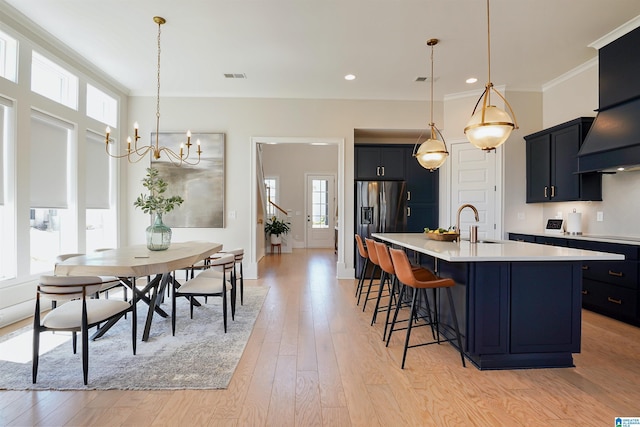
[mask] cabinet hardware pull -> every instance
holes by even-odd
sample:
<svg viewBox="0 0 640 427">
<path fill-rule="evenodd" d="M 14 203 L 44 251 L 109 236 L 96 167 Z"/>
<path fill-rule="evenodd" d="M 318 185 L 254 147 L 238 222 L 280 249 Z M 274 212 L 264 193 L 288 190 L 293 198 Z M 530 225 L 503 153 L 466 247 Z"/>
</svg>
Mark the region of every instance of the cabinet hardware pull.
<svg viewBox="0 0 640 427">
<path fill-rule="evenodd" d="M 582 265 L 582 270 L 589 270 L 589 266 L 585 265 Z"/>
<path fill-rule="evenodd" d="M 544 188 L 544 197 L 547 198 L 548 196 L 547 190 L 548 188 L 546 185 Z"/>
<path fill-rule="evenodd" d="M 411 215 L 411 208 L 409 207 L 407 207 L 407 216 L 410 217 Z"/>
<path fill-rule="evenodd" d="M 551 198 L 554 198 L 555 196 L 555 187 L 553 184 L 551 187 Z"/>
<path fill-rule="evenodd" d="M 407 201 L 410 201 L 411 199 L 411 192 L 409 191 L 407 191 Z"/>
<path fill-rule="evenodd" d="M 615 299 L 611 297 L 607 297 L 608 302 L 614 303 L 620 305 L 622 304 L 622 300 L 620 299 Z"/>
<path fill-rule="evenodd" d="M 582 290 L 582 294 L 584 295 L 588 295 L 588 291 L 586 290 Z"/>
<path fill-rule="evenodd" d="M 381 167 L 382 171 L 382 176 L 386 175 L 385 174 L 385 167 L 383 166 Z"/>
<path fill-rule="evenodd" d="M 379 176 L 380 176 L 380 167 L 379 165 L 376 169 L 376 175 Z"/>
<path fill-rule="evenodd" d="M 609 270 L 608 273 L 609 275 L 617 277 L 623 277 L 623 273 L 621 272 L 616 272 Z"/>
</svg>

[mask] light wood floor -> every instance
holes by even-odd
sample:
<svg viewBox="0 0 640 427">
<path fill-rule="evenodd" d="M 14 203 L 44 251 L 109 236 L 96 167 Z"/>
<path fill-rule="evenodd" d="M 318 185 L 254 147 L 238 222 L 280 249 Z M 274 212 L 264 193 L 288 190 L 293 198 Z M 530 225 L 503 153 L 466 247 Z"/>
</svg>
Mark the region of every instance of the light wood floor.
<svg viewBox="0 0 640 427">
<path fill-rule="evenodd" d="M 0 425 L 165 426 L 191 425 L 214 426 L 402 426 L 613 426 L 615 416 L 640 416 L 640 329 L 583 310 L 582 353 L 575 355 L 576 368 L 502 371 L 480 371 L 472 366 L 462 367 L 457 352 L 448 344 L 410 349 L 405 370 L 399 368 L 402 346 L 401 333 L 396 335 L 387 349 L 381 340 L 382 322 L 370 327 L 371 307 L 363 314 L 353 298 L 355 281 L 335 279 L 335 255 L 329 250 L 296 250 L 293 254 L 267 255 L 260 264 L 260 281 L 247 281 L 246 286 L 268 285 L 270 290 L 241 361 L 227 390 L 203 391 L 0 391 Z M 12 328 L 3 328 L 0 334 L 8 333 Z M 416 329 L 416 338 L 424 332 Z"/>
</svg>

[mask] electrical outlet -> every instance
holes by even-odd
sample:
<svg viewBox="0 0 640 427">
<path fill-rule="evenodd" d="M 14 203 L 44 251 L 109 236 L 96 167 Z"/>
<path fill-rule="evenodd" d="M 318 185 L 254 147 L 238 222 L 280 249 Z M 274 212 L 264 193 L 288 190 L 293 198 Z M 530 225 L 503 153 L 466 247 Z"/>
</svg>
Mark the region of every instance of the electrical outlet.
<svg viewBox="0 0 640 427">
<path fill-rule="evenodd" d="M 559 219 L 563 218 L 563 214 L 562 211 L 557 211 L 556 218 L 560 218 Z"/>
<path fill-rule="evenodd" d="M 517 219 L 520 220 L 525 220 L 525 213 L 523 212 L 518 212 L 517 215 Z"/>
<path fill-rule="evenodd" d="M 603 211 L 597 211 L 596 220 L 598 222 L 603 222 Z"/>
</svg>

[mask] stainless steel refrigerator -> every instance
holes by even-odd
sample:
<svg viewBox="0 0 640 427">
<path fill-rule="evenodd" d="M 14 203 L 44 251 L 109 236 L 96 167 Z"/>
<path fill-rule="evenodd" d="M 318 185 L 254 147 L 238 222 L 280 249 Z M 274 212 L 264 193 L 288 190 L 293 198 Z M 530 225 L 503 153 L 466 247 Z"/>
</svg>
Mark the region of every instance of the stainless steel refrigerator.
<svg viewBox="0 0 640 427">
<path fill-rule="evenodd" d="M 407 223 L 407 206 L 406 181 L 356 181 L 355 193 L 356 197 L 354 222 L 357 232 L 363 240 L 370 237 L 373 232 L 405 232 Z M 355 257 L 356 275 L 359 279 L 364 261 L 360 256 L 356 246 Z M 364 277 L 370 277 L 370 267 Z"/>
</svg>

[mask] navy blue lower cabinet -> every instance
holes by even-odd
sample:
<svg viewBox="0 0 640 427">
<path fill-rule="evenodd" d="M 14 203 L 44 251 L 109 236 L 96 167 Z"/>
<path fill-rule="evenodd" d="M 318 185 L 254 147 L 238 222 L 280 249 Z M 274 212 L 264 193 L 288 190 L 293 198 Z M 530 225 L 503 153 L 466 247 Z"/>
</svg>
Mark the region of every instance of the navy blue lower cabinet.
<svg viewBox="0 0 640 427">
<path fill-rule="evenodd" d="M 582 284 L 582 263 L 574 261 L 550 262 L 497 262 L 451 263 L 438 260 L 438 274 L 442 277 L 450 277 L 455 280 L 454 295 L 456 310 L 463 335 L 463 346 L 467 358 L 480 369 L 502 369 L 568 367 L 574 367 L 572 353 L 580 352 Z M 441 323 L 450 324 L 447 301 L 441 297 L 439 303 Z M 452 334 L 446 329 L 445 334 Z"/>
</svg>

